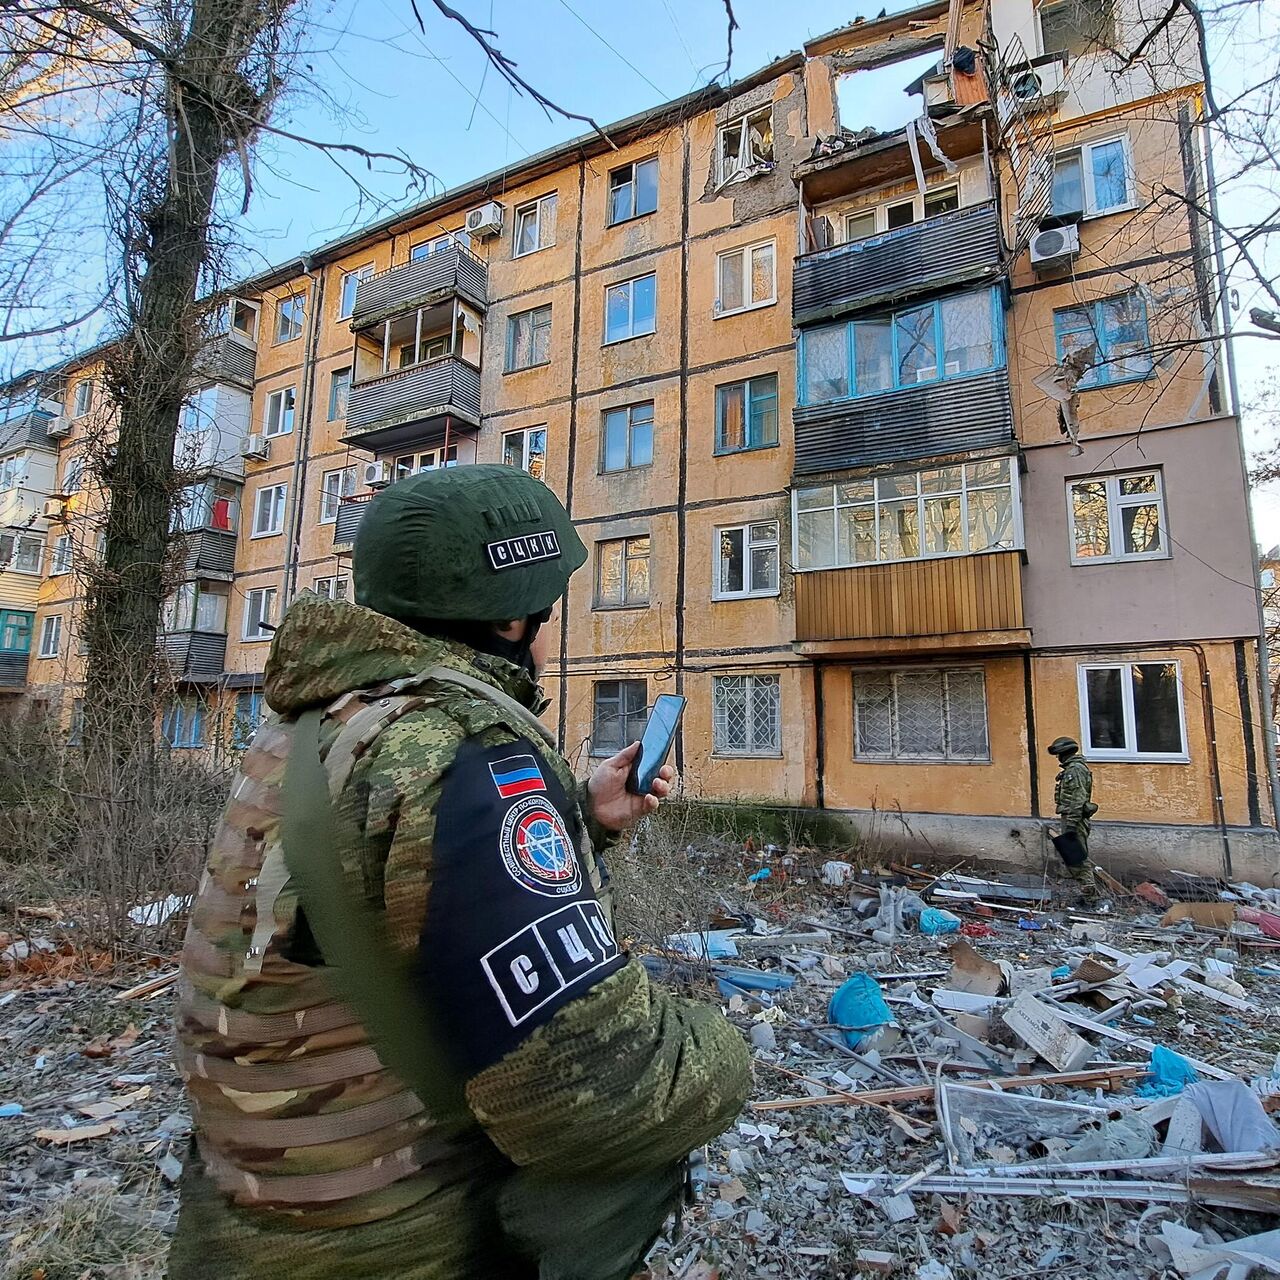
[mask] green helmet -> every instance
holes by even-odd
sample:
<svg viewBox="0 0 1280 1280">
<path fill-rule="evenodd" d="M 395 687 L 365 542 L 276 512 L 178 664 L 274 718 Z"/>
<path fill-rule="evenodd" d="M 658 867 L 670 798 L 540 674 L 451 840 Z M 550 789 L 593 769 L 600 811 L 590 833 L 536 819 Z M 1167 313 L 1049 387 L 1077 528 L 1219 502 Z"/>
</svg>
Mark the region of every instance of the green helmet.
<svg viewBox="0 0 1280 1280">
<path fill-rule="evenodd" d="M 588 554 L 559 499 L 540 481 L 513 466 L 492 464 L 434 470 L 394 483 L 371 500 L 355 538 L 353 571 L 356 602 L 393 618 L 410 623 L 430 619 L 507 622 L 546 610 L 565 593 L 570 576 L 585 562 Z"/>
<path fill-rule="evenodd" d="M 1049 754 L 1058 757 L 1079 753 L 1079 744 L 1075 739 L 1068 736 L 1062 736 L 1055 739 L 1047 748 Z"/>
</svg>

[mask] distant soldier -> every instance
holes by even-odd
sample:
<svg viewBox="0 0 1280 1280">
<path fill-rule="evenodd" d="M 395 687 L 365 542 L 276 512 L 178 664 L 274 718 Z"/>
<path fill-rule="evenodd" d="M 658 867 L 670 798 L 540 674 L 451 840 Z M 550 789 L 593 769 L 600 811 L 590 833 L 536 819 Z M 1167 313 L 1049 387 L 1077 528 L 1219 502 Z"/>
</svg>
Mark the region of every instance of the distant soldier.
<svg viewBox="0 0 1280 1280">
<path fill-rule="evenodd" d="M 1070 737 L 1062 736 L 1054 740 L 1046 750 L 1059 761 L 1060 770 L 1055 781 L 1055 809 L 1062 822 L 1062 837 L 1067 837 L 1065 849 L 1054 841 L 1067 866 L 1067 873 L 1079 883 L 1087 902 L 1096 902 L 1101 896 L 1094 865 L 1089 859 L 1089 838 L 1092 817 L 1099 809 L 1092 801 L 1092 774 L 1081 755 L 1078 742 Z M 1079 850 L 1073 853 L 1071 849 L 1071 833 Z"/>
</svg>

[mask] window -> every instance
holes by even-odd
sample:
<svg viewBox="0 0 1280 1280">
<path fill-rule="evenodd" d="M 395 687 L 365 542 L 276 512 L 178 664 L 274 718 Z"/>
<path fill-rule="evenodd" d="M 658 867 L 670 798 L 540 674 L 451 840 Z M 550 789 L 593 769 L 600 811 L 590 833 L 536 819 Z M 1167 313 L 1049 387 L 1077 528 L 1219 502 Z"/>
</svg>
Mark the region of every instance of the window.
<svg viewBox="0 0 1280 1280">
<path fill-rule="evenodd" d="M 780 681 L 778 675 L 737 675 L 716 677 L 713 681 L 713 749 L 716 754 L 748 756 L 781 756 Z"/>
<path fill-rule="evenodd" d="M 250 590 L 247 594 L 245 613 L 244 632 L 244 640 L 263 640 L 270 639 L 274 632 L 274 618 L 277 592 L 275 587 Z"/>
<path fill-rule="evenodd" d="M 27 453 L 23 451 L 8 456 L 0 461 L 0 491 L 23 486 L 26 481 Z"/>
<path fill-rule="evenodd" d="M 592 755 L 605 756 L 615 754 L 640 738 L 643 732 L 647 709 L 647 682 L 643 680 L 597 681 L 594 686 L 593 721 L 590 751 Z"/>
<path fill-rule="evenodd" d="M 251 343 L 256 342 L 259 315 L 257 306 L 235 298 L 231 304 L 230 315 L 231 330 L 239 334 Z"/>
<path fill-rule="evenodd" d="M 94 383 L 92 379 L 86 378 L 76 384 L 73 399 L 73 417 L 82 417 L 91 411 L 94 399 Z"/>
<path fill-rule="evenodd" d="M 859 478 L 795 491 L 795 569 L 806 570 L 1012 549 L 1022 546 L 1017 478 L 1008 458 L 993 458 L 910 473 Z"/>
<path fill-rule="evenodd" d="M 328 421 L 345 419 L 347 412 L 347 405 L 352 379 L 352 368 L 346 367 L 331 372 L 328 405 Z"/>
<path fill-rule="evenodd" d="M 606 288 L 605 344 L 655 332 L 656 323 L 656 275 L 650 274 Z"/>
<path fill-rule="evenodd" d="M 555 244 L 557 196 L 554 192 L 545 196 L 517 207 L 514 212 L 513 235 L 513 257 L 524 256 Z"/>
<path fill-rule="evenodd" d="M 544 479 L 546 447 L 546 426 L 540 426 L 503 434 L 503 462 L 522 469 L 538 479 Z"/>
<path fill-rule="evenodd" d="M 191 433 L 207 430 L 215 425 L 218 396 L 218 386 L 207 386 L 188 398 L 183 404 L 179 422 L 179 430 L 184 433 Z"/>
<path fill-rule="evenodd" d="M 7 534 L 0 534 L 0 571 L 11 571 L 24 574 L 37 575 L 41 572 L 44 542 L 38 537 Z"/>
<path fill-rule="evenodd" d="M 748 114 L 721 127 L 718 138 L 718 179 L 721 184 L 737 179 L 743 179 L 772 169 L 774 156 L 771 106 Z"/>
<path fill-rule="evenodd" d="M 777 376 L 770 374 L 718 387 L 716 394 L 716 436 L 715 453 L 720 454 L 777 446 L 778 439 Z"/>
<path fill-rule="evenodd" d="M 1071 56 L 1102 52 L 1115 46 L 1114 18 L 1111 0 L 1066 0 L 1065 3 L 1039 6 L 1038 12 L 1043 54 L 1066 53 Z"/>
<path fill-rule="evenodd" d="M 171 700 L 165 712 L 162 724 L 162 735 L 165 742 L 173 749 L 196 749 L 204 747 L 204 704 L 197 698 Z"/>
<path fill-rule="evenodd" d="M 613 170 L 609 176 L 609 206 L 608 223 L 612 225 L 656 211 L 658 192 L 658 160 L 656 156 L 648 159 Z"/>
<path fill-rule="evenodd" d="M 776 303 L 775 243 L 770 242 L 717 254 L 717 281 L 716 314 L 721 316 Z"/>
<path fill-rule="evenodd" d="M 82 456 L 75 456 L 69 459 L 64 470 L 60 493 L 71 495 L 79 492 L 82 486 L 87 464 L 86 458 Z"/>
<path fill-rule="evenodd" d="M 511 372 L 550 363 L 550 349 L 552 310 L 550 304 L 510 316 L 507 327 L 506 371 Z"/>
<path fill-rule="evenodd" d="M 237 750 L 244 750 L 249 747 L 257 730 L 265 720 L 268 710 L 263 693 L 257 690 L 239 692 L 236 697 L 235 712 L 232 727 L 232 747 Z"/>
<path fill-rule="evenodd" d="M 402 369 L 451 354 L 452 345 L 450 334 L 431 336 L 424 335 L 416 342 L 407 343 L 399 347 L 398 367 Z"/>
<path fill-rule="evenodd" d="M 30 612 L 0 609 L 0 653 L 29 653 L 34 615 Z"/>
<path fill-rule="evenodd" d="M 394 480 L 398 481 L 419 473 L 436 469 L 453 467 L 457 465 L 457 446 L 450 446 L 427 451 L 414 455 L 404 455 L 396 458 L 394 464 Z"/>
<path fill-rule="evenodd" d="M 227 629 L 228 597 L 224 591 L 201 585 L 197 592 L 194 619 L 194 629 L 198 631 L 224 635 Z"/>
<path fill-rule="evenodd" d="M 1000 310 L 995 290 L 959 294 L 883 316 L 838 323 L 801 332 L 801 395 L 808 405 L 902 389 L 933 381 L 988 371 L 1004 365 Z"/>
<path fill-rule="evenodd" d="M 984 673 L 979 669 L 916 670 L 856 672 L 854 679 L 855 758 L 870 759 L 927 760 L 955 762 L 989 760 Z"/>
<path fill-rule="evenodd" d="M 313 579 L 313 589 L 320 598 L 340 601 L 348 599 L 350 581 L 348 577 L 344 575 L 329 576 Z"/>
<path fill-rule="evenodd" d="M 259 490 L 255 502 L 252 537 L 276 535 L 282 533 L 287 484 L 280 484 L 265 487 Z"/>
<path fill-rule="evenodd" d="M 302 332 L 305 309 L 305 293 L 298 292 L 283 299 L 278 303 L 275 336 L 275 342 L 280 343 L 298 338 Z"/>
<path fill-rule="evenodd" d="M 1091 362 L 1078 383 L 1083 389 L 1144 379 L 1154 373 L 1154 363 L 1151 355 L 1145 302 L 1138 291 L 1084 305 L 1054 311 L 1054 326 L 1059 361 L 1074 352 L 1091 349 Z"/>
<path fill-rule="evenodd" d="M 209 483 L 184 487 L 178 497 L 171 522 L 173 530 L 189 532 L 204 527 L 233 533 L 238 520 L 238 502 L 233 488 L 216 482 Z"/>
<path fill-rule="evenodd" d="M 844 239 L 846 243 L 870 237 L 877 233 L 877 216 L 874 210 L 859 212 L 846 214 Z"/>
<path fill-rule="evenodd" d="M 50 566 L 50 576 L 56 576 L 66 574 L 72 568 L 73 548 L 72 538 L 70 534 L 61 534 L 54 539 Z"/>
<path fill-rule="evenodd" d="M 268 438 L 292 433 L 294 426 L 296 396 L 294 386 L 271 392 L 266 400 L 263 424 L 264 433 Z"/>
<path fill-rule="evenodd" d="M 718 570 L 713 593 L 713 599 L 726 599 L 776 595 L 779 591 L 779 527 L 777 521 L 765 521 L 745 525 L 720 528 L 715 531 Z"/>
<path fill-rule="evenodd" d="M 58 657 L 62 628 L 62 615 L 50 615 L 45 618 L 42 625 L 38 655 L 42 659 L 48 659 Z"/>
<path fill-rule="evenodd" d="M 1076 149 L 1059 153 L 1054 160 L 1051 212 L 1058 217 L 1094 217 L 1131 207 L 1134 202 L 1127 136 L 1088 143 Z"/>
<path fill-rule="evenodd" d="M 1078 669 L 1084 753 L 1091 759 L 1134 760 L 1152 759 L 1186 760 L 1186 753 L 1180 668 L 1178 662 L 1125 663 L 1109 664 L 1082 664 Z"/>
<path fill-rule="evenodd" d="M 228 597 L 225 591 L 208 586 L 200 586 L 192 581 L 179 585 L 166 602 L 162 614 L 162 627 L 165 632 L 197 631 L 218 634 L 226 634 Z"/>
<path fill-rule="evenodd" d="M 443 234 L 430 240 L 423 241 L 412 246 L 410 252 L 410 261 L 418 261 L 430 257 L 432 254 L 442 252 L 455 247 L 469 252 L 471 248 L 471 237 L 466 231 L 460 230 Z"/>
<path fill-rule="evenodd" d="M 329 523 L 336 521 L 341 500 L 354 495 L 356 484 L 356 468 L 352 466 L 338 470 L 325 472 L 322 478 L 319 523 Z"/>
<path fill-rule="evenodd" d="M 649 596 L 650 567 L 650 537 L 646 535 L 597 543 L 596 608 L 634 607 L 648 604 Z"/>
<path fill-rule="evenodd" d="M 602 432 L 601 471 L 608 473 L 651 465 L 653 458 L 654 403 L 650 401 L 606 411 L 603 415 Z"/>
<path fill-rule="evenodd" d="M 372 264 L 366 264 L 352 271 L 344 273 L 341 278 L 339 296 L 338 319 L 347 319 L 353 314 L 357 284 L 361 281 L 370 279 L 374 273 L 374 268 Z"/>
<path fill-rule="evenodd" d="M 1164 558 L 1169 554 L 1163 534 L 1165 524 L 1161 474 L 1158 470 L 1069 482 L 1069 511 L 1072 533 L 1071 559 L 1075 565 L 1111 561 Z"/>
<path fill-rule="evenodd" d="M 846 213 L 844 223 L 844 241 L 848 243 L 911 225 L 920 221 L 955 211 L 959 208 L 959 187 L 954 185 L 928 189 L 924 194 L 867 209 Z"/>
</svg>

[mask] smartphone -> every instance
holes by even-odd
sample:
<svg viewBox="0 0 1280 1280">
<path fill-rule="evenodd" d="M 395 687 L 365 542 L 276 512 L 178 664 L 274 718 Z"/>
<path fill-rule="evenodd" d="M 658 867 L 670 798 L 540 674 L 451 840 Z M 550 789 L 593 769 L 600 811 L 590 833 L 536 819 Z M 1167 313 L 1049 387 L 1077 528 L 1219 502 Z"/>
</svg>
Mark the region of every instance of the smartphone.
<svg viewBox="0 0 1280 1280">
<path fill-rule="evenodd" d="M 662 694 L 655 699 L 641 739 L 641 746 L 628 776 L 627 788 L 632 794 L 643 795 L 648 794 L 670 751 L 678 725 L 686 704 L 686 698 L 680 695 Z"/>
</svg>

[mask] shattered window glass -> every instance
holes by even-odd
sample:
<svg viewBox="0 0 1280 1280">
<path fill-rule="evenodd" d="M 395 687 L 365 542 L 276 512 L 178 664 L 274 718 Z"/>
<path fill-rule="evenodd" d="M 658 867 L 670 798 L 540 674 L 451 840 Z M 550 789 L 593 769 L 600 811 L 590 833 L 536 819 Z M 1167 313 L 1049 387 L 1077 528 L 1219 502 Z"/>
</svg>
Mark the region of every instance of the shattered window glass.
<svg viewBox="0 0 1280 1280">
<path fill-rule="evenodd" d="M 597 681 L 594 688 L 593 722 L 590 749 L 592 755 L 612 755 L 640 738 L 643 732 L 648 699 L 647 684 L 644 680 Z"/>
<path fill-rule="evenodd" d="M 719 180 L 722 184 L 736 177 L 745 177 L 756 171 L 771 167 L 774 158 L 772 120 L 772 107 L 768 106 L 721 127 L 720 135 L 719 162 Z"/>
<path fill-rule="evenodd" d="M 939 375 L 935 333 L 935 307 L 929 306 L 899 313 L 895 317 L 895 324 L 899 366 L 898 373 L 899 384 L 904 386 L 934 379 Z"/>
<path fill-rule="evenodd" d="M 812 405 L 849 396 L 848 359 L 848 326 L 842 323 L 806 331 L 803 336 L 802 358 L 803 362 L 805 402 Z"/>
</svg>

